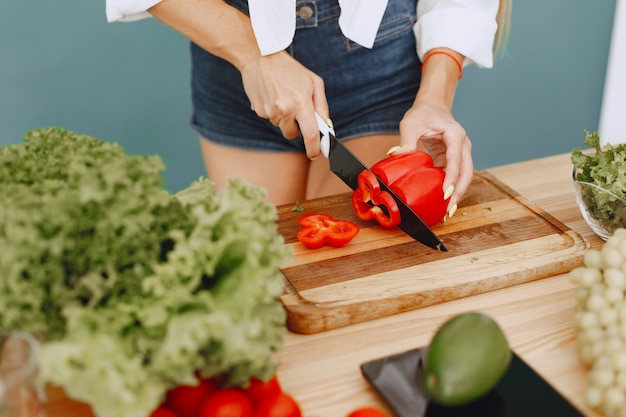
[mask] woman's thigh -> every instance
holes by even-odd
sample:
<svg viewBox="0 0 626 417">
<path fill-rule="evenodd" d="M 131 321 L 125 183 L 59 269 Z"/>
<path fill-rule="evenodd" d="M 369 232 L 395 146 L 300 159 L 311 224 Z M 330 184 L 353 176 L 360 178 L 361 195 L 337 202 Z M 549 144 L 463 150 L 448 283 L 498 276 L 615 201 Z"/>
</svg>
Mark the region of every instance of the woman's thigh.
<svg viewBox="0 0 626 417">
<path fill-rule="evenodd" d="M 201 138 L 200 144 L 204 161 L 206 166 L 208 177 L 215 182 L 216 189 L 221 189 L 225 187 L 231 178 L 241 177 L 249 183 L 265 188 L 268 194 L 267 200 L 277 205 L 294 203 L 305 199 L 305 188 L 307 180 L 307 169 L 309 162 L 305 155 L 295 152 L 266 152 L 240 149 L 217 144 Z"/>
<path fill-rule="evenodd" d="M 420 81 L 419 65 L 412 28 L 415 17 L 415 0 L 391 0 L 372 49 L 364 48 L 344 37 L 338 25 L 339 8 L 336 0 L 315 0 L 315 22 L 301 22 L 288 52 L 324 79 L 331 117 L 335 125 L 337 137 L 352 147 L 365 140 L 364 150 L 368 155 L 364 157 L 370 164 L 383 157 L 390 146 L 396 144 L 398 140 L 381 141 L 382 137 L 398 135 L 400 120 L 413 103 Z M 302 138 L 287 141 L 269 121 L 258 118 L 250 108 L 250 103 L 243 89 L 240 73 L 231 65 L 192 44 L 192 88 L 193 106 L 192 125 L 201 137 L 207 138 L 211 143 L 203 145 L 203 149 L 212 148 L 211 155 L 205 157 L 209 177 L 222 178 L 246 172 L 253 183 L 258 184 L 267 177 L 264 173 L 269 172 L 287 182 L 285 196 L 277 191 L 270 191 L 272 201 L 280 201 L 300 199 L 299 195 L 316 196 L 332 194 L 334 190 L 345 191 L 345 187 L 330 174 L 321 157 L 309 167 Z M 295 184 L 306 184 L 312 188 L 308 190 L 294 191 Z M 280 181 L 260 184 L 273 189 Z M 298 7 L 305 7 L 310 1 L 298 0 Z"/>
</svg>

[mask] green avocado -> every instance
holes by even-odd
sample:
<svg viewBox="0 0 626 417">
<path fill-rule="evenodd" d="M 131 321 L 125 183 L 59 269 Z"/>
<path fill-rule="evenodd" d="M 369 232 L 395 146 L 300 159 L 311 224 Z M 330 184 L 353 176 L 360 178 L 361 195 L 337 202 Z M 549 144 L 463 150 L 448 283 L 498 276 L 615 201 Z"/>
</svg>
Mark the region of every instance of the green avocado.
<svg viewBox="0 0 626 417">
<path fill-rule="evenodd" d="M 438 329 L 426 351 L 422 366 L 422 372 L 426 393 L 433 402 L 446 406 L 461 406 L 478 399 L 491 391 L 507 371 L 511 361 L 512 353 L 504 333 L 495 321 L 488 316 L 477 312 L 468 312 L 456 316 L 448 320 Z"/>
</svg>

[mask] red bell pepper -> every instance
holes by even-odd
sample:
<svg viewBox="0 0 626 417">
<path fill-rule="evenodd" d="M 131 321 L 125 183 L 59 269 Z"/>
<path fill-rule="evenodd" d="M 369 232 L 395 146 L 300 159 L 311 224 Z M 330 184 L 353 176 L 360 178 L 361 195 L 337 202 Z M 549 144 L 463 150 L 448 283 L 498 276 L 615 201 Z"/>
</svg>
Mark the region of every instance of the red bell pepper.
<svg viewBox="0 0 626 417">
<path fill-rule="evenodd" d="M 398 225 L 401 220 L 400 212 L 394 199 L 388 192 L 380 189 L 379 183 L 374 174 L 367 170 L 363 170 L 358 177 L 358 188 L 352 193 L 352 201 L 354 209 L 358 217 L 363 220 L 376 220 L 381 226 L 390 227 Z"/>
<path fill-rule="evenodd" d="M 401 221 L 399 210 L 395 202 L 389 193 L 381 191 L 376 176 L 413 209 L 428 226 L 432 226 L 442 221 L 445 216 L 448 200 L 444 200 L 443 185 L 445 174 L 443 168 L 435 167 L 431 156 L 423 152 L 416 151 L 395 156 L 390 156 L 378 162 L 371 167 L 371 172 L 364 170 L 358 177 L 358 188 L 353 192 L 352 197 L 353 206 L 358 217 L 364 220 L 375 219 L 382 226 L 389 227 L 398 225 Z"/>
<path fill-rule="evenodd" d="M 322 247 L 326 244 L 330 246 L 337 247 L 343 246 L 352 240 L 357 235 L 360 230 L 359 226 L 351 221 L 343 220 L 334 220 L 331 216 L 323 214 L 310 214 L 300 217 L 299 222 L 301 228 L 296 236 L 299 241 L 308 248 L 314 249 Z"/>
</svg>

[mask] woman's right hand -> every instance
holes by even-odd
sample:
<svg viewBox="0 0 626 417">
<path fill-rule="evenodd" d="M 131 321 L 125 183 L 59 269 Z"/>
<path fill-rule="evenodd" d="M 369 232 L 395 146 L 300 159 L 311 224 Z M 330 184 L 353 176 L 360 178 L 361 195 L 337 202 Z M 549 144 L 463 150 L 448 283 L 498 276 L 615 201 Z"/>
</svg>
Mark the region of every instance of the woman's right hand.
<svg viewBox="0 0 626 417">
<path fill-rule="evenodd" d="M 255 112 L 261 117 L 269 120 L 280 129 L 285 137 L 289 139 L 296 138 L 300 132 L 303 136 L 308 158 L 314 158 L 320 154 L 319 132 L 315 115 L 316 110 L 323 118 L 328 118 L 329 113 L 322 79 L 299 63 L 285 51 L 263 56 L 258 48 L 249 17 L 222 0 L 164 0 L 149 9 L 150 13 L 163 22 L 179 32 L 207 51 L 233 64 L 241 73 L 245 91 Z"/>
<path fill-rule="evenodd" d="M 316 158 L 320 153 L 320 138 L 315 112 L 319 113 L 323 118 L 328 118 L 329 112 L 323 81 L 320 77 L 305 67 L 284 51 L 265 56 L 261 56 L 245 64 L 240 70 L 245 91 L 251 103 L 252 108 L 258 116 L 267 119 L 281 130 L 286 139 L 293 139 L 302 133 L 308 158 Z"/>
</svg>

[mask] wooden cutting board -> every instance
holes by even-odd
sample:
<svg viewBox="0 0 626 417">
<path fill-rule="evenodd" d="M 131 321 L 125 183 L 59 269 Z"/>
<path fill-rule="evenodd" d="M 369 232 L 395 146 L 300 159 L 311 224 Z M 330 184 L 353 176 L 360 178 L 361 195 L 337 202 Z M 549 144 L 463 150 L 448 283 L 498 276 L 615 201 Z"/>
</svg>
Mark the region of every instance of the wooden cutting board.
<svg viewBox="0 0 626 417">
<path fill-rule="evenodd" d="M 432 228 L 447 247 L 448 252 L 440 252 L 418 243 L 396 228 L 385 229 L 372 222 L 362 222 L 353 213 L 350 193 L 303 202 L 304 212 L 292 211 L 293 205 L 280 206 L 278 226 L 287 243 L 293 247 L 295 255 L 292 261 L 282 269 L 286 282 L 286 288 L 281 300 L 288 314 L 288 328 L 294 332 L 307 334 L 319 332 L 531 281 L 567 272 L 581 264 L 583 255 L 589 245 L 581 236 L 553 217 L 532 204 L 486 171 L 476 171 L 473 181 L 453 218 Z M 299 229 L 298 218 L 305 214 L 328 214 L 335 218 L 354 221 L 361 226 L 361 231 L 348 245 L 338 248 L 307 249 L 294 238 Z"/>
</svg>

